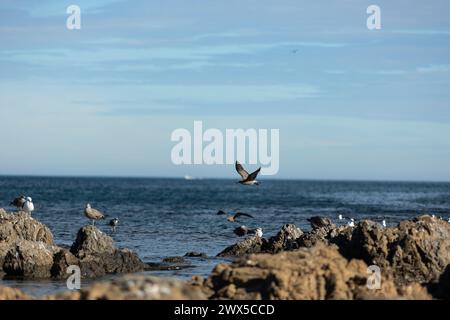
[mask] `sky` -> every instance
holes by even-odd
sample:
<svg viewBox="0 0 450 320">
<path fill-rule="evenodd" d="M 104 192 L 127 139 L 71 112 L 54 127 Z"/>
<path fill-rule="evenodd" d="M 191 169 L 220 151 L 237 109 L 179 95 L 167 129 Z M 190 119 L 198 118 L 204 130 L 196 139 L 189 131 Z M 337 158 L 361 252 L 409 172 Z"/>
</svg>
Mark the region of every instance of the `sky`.
<svg viewBox="0 0 450 320">
<path fill-rule="evenodd" d="M 339 0 L 322 1 L 274 0 L 155 0 L 147 1 L 97 0 L 45 1 L 1 0 L 0 8 L 0 175 L 135 176 L 237 178 L 232 165 L 174 165 L 171 160 L 171 133 L 180 127 L 193 131 L 193 121 L 200 120 L 205 128 L 232 129 L 280 129 L 280 172 L 267 178 L 450 181 L 450 2 L 446 0 L 423 1 Z M 73 3 L 81 8 L 81 30 L 66 29 L 66 8 Z M 368 5 L 377 4 L 381 10 L 381 30 L 369 30 L 366 25 Z"/>
</svg>

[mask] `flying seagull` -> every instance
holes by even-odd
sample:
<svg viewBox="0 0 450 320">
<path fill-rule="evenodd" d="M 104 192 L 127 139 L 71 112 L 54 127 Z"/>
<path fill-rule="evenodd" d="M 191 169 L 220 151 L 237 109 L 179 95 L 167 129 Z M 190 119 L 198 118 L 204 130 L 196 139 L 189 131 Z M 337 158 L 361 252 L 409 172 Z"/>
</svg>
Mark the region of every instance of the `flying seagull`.
<svg viewBox="0 0 450 320">
<path fill-rule="evenodd" d="M 259 185 L 259 183 L 256 179 L 257 175 L 258 175 L 261 169 L 261 167 L 252 173 L 250 175 L 237 160 L 235 166 L 235 168 L 238 173 L 242 178 L 243 179 L 239 181 L 240 184 L 247 185 Z"/>
<path fill-rule="evenodd" d="M 26 196 L 25 201 L 22 206 L 22 211 L 23 211 L 29 214 L 34 211 L 34 205 L 31 197 L 27 197 Z"/>
<path fill-rule="evenodd" d="M 312 228 L 315 229 L 328 226 L 332 224 L 331 223 L 330 219 L 323 217 L 319 216 L 315 216 L 308 219 L 306 220 L 309 222 L 310 222 Z"/>
<path fill-rule="evenodd" d="M 254 217 L 250 215 L 245 213 L 238 212 L 234 215 L 229 215 L 225 212 L 221 210 L 217 212 L 217 215 L 225 215 L 227 216 L 227 220 L 231 222 L 237 222 L 237 218 L 241 216 L 246 216 L 252 218 Z"/>
<path fill-rule="evenodd" d="M 23 204 L 26 202 L 26 197 L 24 195 L 20 195 L 20 196 L 14 199 L 10 204 L 11 205 L 16 207 L 20 209 L 22 209 Z"/>
<path fill-rule="evenodd" d="M 119 223 L 119 219 L 118 218 L 114 218 L 109 221 L 109 226 L 111 226 L 112 230 L 112 232 L 115 232 L 116 230 L 116 228 Z"/>
<path fill-rule="evenodd" d="M 103 219 L 105 218 L 104 214 L 97 210 L 91 207 L 92 206 L 88 203 L 86 206 L 84 213 L 87 218 L 92 220 L 92 223 L 95 227 L 95 221 L 98 220 Z"/>
</svg>

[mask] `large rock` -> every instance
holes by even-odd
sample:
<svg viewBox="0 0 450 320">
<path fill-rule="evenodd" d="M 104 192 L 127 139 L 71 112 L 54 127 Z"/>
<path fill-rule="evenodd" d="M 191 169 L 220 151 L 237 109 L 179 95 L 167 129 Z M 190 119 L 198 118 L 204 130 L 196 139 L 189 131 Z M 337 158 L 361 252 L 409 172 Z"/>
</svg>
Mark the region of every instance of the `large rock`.
<svg viewBox="0 0 450 320">
<path fill-rule="evenodd" d="M 146 266 L 134 252 L 126 249 L 122 250 L 115 248 L 112 238 L 99 230 L 93 226 L 85 226 L 78 231 L 77 237 L 70 250 L 70 253 L 79 260 L 77 264 L 81 269 L 81 273 L 83 277 L 89 278 L 101 276 L 110 273 L 127 273 L 143 271 Z M 74 259 L 66 252 L 62 252 L 57 260 L 58 266 L 54 271 L 55 276 L 63 276 L 63 272 L 70 265 L 68 261 Z"/>
<path fill-rule="evenodd" d="M 94 226 L 89 225 L 81 228 L 78 232 L 76 239 L 72 246 L 70 250 L 75 256 L 81 259 L 87 256 L 94 255 L 113 254 L 115 250 L 113 239 L 109 236 L 102 232 Z"/>
<path fill-rule="evenodd" d="M 261 252 L 263 246 L 266 240 L 255 235 L 247 238 L 238 242 L 237 243 L 226 248 L 216 256 L 222 257 L 235 256 L 241 256 L 247 254 L 253 253 L 257 253 Z"/>
<path fill-rule="evenodd" d="M 37 241 L 52 245 L 54 245 L 53 236 L 49 228 L 40 222 L 31 217 L 29 214 L 23 212 L 7 214 L 3 209 L 0 213 L 0 241 L 8 242 L 12 243 L 21 240 Z"/>
<path fill-rule="evenodd" d="M 318 244 L 312 248 L 303 248 L 290 252 L 282 252 L 274 255 L 268 254 L 255 254 L 238 259 L 230 265 L 222 264 L 217 265 L 205 283 L 214 293 L 210 298 L 219 299 L 429 299 L 430 297 L 424 288 L 417 284 L 398 288 L 394 283 L 389 273 L 382 274 L 381 289 L 373 290 L 367 288 L 367 266 L 362 260 L 355 260 L 349 261 L 342 256 L 335 247 Z"/>
<path fill-rule="evenodd" d="M 31 278 L 49 278 L 51 275 L 51 270 L 53 263 L 53 256 L 58 247 L 48 245 L 42 242 L 35 242 L 27 240 L 21 240 L 11 247 L 7 253 L 4 260 L 3 267 L 4 272 L 11 276 L 17 276 Z"/>
<path fill-rule="evenodd" d="M 414 282 L 427 283 L 438 281 L 439 277 L 450 262 L 450 226 L 448 222 L 427 216 L 422 216 L 410 221 L 403 221 L 395 228 L 383 228 L 378 224 L 371 221 L 360 221 L 350 234 L 341 233 L 330 238 L 330 242 L 337 244 L 342 254 L 349 259 L 353 258 L 362 259 L 368 264 L 375 264 L 383 268 L 391 268 L 395 275 L 395 279 L 398 284 L 405 284 Z"/>
<path fill-rule="evenodd" d="M 0 272 L 4 263 L 5 257 L 9 250 L 14 247 L 16 243 L 25 240 L 37 242 L 41 242 L 47 245 L 54 245 L 53 236 L 49 228 L 33 218 L 28 214 L 22 212 L 16 213 L 8 213 L 4 210 L 0 208 Z"/>
<path fill-rule="evenodd" d="M 115 279 L 109 282 L 102 282 L 94 284 L 87 288 L 83 288 L 79 291 L 69 292 L 46 297 L 47 299 L 58 300 L 203 300 L 207 298 L 199 287 L 193 286 L 183 281 L 177 279 L 130 275 Z"/>
</svg>

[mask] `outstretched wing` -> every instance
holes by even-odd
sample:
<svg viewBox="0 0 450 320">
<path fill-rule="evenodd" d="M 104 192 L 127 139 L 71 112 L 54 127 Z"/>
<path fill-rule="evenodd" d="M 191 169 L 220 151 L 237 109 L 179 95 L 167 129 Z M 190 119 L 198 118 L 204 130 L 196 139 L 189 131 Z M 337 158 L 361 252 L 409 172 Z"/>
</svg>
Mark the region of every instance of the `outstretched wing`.
<svg viewBox="0 0 450 320">
<path fill-rule="evenodd" d="M 238 173 L 242 178 L 244 180 L 246 180 L 249 176 L 249 174 L 238 161 L 236 161 L 235 166 L 235 168 Z"/>
<path fill-rule="evenodd" d="M 220 209 L 217 213 L 217 215 L 223 215 L 227 213 L 221 210 Z"/>
<path fill-rule="evenodd" d="M 249 175 L 246 179 L 246 181 L 251 181 L 255 180 L 261 169 L 260 167 L 259 169 L 258 169 Z"/>
<path fill-rule="evenodd" d="M 246 216 L 252 218 L 254 217 L 250 215 L 245 213 L 238 212 L 234 215 L 234 219 L 238 218 L 240 216 Z"/>
</svg>

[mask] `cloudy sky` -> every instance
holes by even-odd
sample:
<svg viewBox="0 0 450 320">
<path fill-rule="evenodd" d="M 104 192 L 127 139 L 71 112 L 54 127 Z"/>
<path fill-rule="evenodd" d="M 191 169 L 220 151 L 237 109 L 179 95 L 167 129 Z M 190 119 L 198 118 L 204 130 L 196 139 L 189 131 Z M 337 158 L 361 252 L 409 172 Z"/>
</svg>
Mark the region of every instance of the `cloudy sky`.
<svg viewBox="0 0 450 320">
<path fill-rule="evenodd" d="M 450 180 L 450 2 L 443 0 L 413 2 L 405 0 L 335 0 L 331 1 L 269 0 L 159 0 L 143 1 L 99 0 L 43 1 L 1 0 L 0 11 L 0 174 L 127 176 L 166 176 L 235 177 L 232 166 L 174 166 L 169 155 L 174 144 L 170 139 L 171 132 L 178 128 L 193 129 L 193 120 L 202 120 L 205 128 L 280 128 L 280 172 L 273 178 L 330 179 Z M 382 30 L 368 30 L 366 9 L 371 3 L 381 7 Z M 68 30 L 66 9 L 71 3 L 81 7 L 81 30 Z"/>
</svg>

